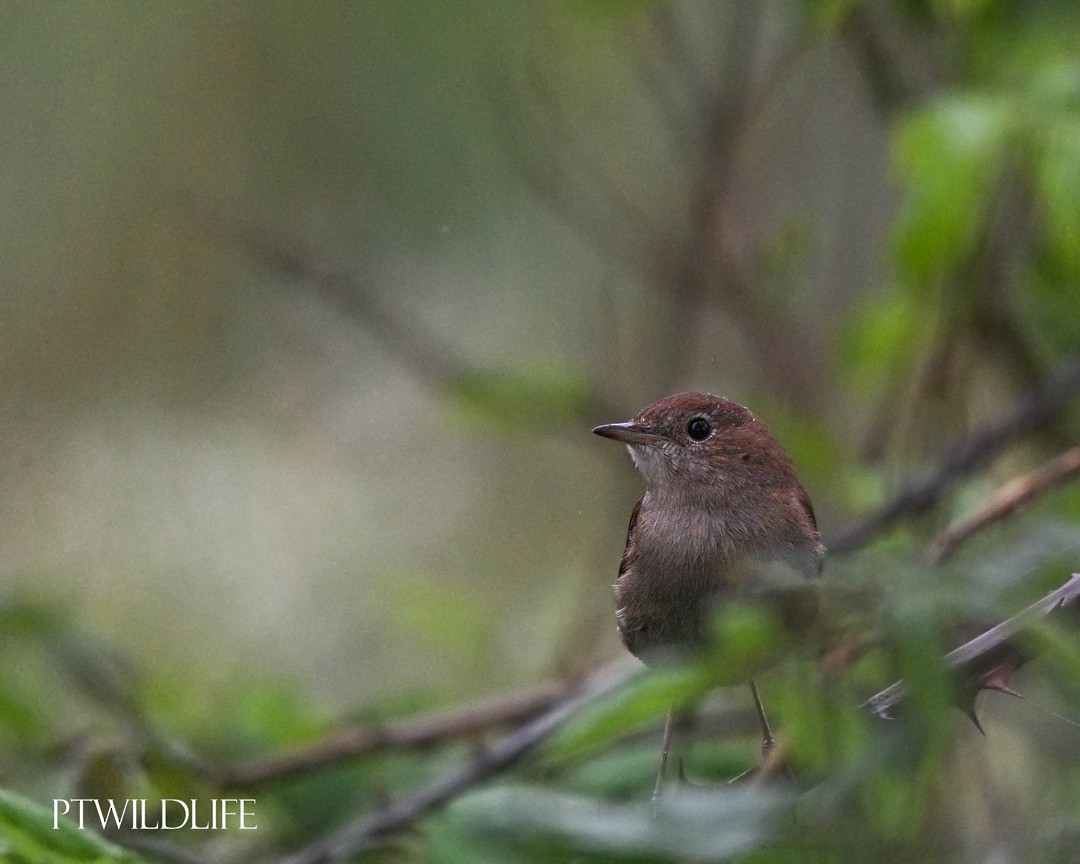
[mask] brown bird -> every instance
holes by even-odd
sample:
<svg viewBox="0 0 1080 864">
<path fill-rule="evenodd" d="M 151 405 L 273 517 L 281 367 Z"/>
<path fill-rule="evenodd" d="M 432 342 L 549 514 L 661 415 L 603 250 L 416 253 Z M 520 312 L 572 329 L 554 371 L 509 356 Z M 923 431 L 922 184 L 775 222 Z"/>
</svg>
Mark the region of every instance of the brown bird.
<svg viewBox="0 0 1080 864">
<path fill-rule="evenodd" d="M 706 639 L 714 610 L 728 598 L 763 601 L 779 612 L 785 627 L 797 632 L 809 626 L 817 615 L 817 591 L 812 581 L 820 574 L 824 553 L 812 507 L 788 456 L 765 425 L 746 408 L 724 398 L 702 393 L 679 393 L 646 408 L 629 422 L 597 426 L 594 433 L 625 443 L 647 486 L 633 510 L 615 589 L 619 630 L 626 648 L 647 663 L 668 651 L 697 647 Z M 670 711 L 665 725 L 657 792 L 665 772 L 674 716 Z M 754 680 L 749 682 L 762 725 L 765 750 L 774 744 Z"/>
</svg>

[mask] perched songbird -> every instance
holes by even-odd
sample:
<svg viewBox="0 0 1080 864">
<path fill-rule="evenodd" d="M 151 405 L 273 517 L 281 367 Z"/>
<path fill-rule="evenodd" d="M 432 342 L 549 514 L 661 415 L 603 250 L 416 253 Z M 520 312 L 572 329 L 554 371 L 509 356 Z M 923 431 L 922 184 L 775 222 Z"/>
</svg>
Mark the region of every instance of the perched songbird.
<svg viewBox="0 0 1080 864">
<path fill-rule="evenodd" d="M 597 426 L 594 433 L 625 443 L 647 486 L 633 510 L 615 589 L 618 627 L 627 648 L 646 662 L 666 650 L 694 647 L 708 636 L 712 612 L 728 598 L 760 600 L 778 611 L 785 626 L 797 632 L 811 624 L 817 613 L 817 592 L 812 580 L 820 574 L 824 554 L 811 505 L 787 455 L 764 424 L 747 409 L 724 398 L 701 393 L 679 393 L 644 409 L 630 422 Z M 750 681 L 768 747 L 772 742 L 754 681 Z M 661 756 L 662 777 L 671 733 L 670 715 Z"/>
</svg>

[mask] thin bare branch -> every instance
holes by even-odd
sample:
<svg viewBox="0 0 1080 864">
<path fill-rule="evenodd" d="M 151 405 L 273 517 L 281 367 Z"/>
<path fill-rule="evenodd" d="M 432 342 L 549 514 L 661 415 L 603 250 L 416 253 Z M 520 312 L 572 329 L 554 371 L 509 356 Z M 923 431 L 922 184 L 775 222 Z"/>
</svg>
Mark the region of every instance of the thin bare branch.
<svg viewBox="0 0 1080 864">
<path fill-rule="evenodd" d="M 579 139 L 574 124 L 568 121 L 559 99 L 547 82 L 534 58 L 525 65 L 531 104 L 540 109 L 539 117 L 545 130 L 557 134 L 560 145 L 559 150 L 563 154 L 561 170 L 556 174 L 576 198 L 590 189 L 598 221 L 612 221 L 612 216 L 621 216 L 626 229 L 636 234 L 636 243 L 663 235 L 663 224 L 654 220 L 653 214 L 643 209 L 627 194 L 609 174 L 610 161 L 603 152 Z M 603 210 L 609 214 L 606 219 Z"/>
<path fill-rule="evenodd" d="M 653 5 L 651 19 L 658 44 L 663 53 L 666 65 L 678 72 L 682 86 L 690 96 L 689 102 L 694 108 L 694 113 L 697 118 L 707 117 L 708 106 L 712 105 L 713 97 L 705 76 L 696 65 L 685 39 L 682 29 L 673 11 L 673 4 L 661 3 Z"/>
<path fill-rule="evenodd" d="M 1002 689 L 1002 684 L 992 683 L 998 676 L 1005 677 L 1030 659 L 1032 651 L 1029 641 L 1031 628 L 1038 620 L 1061 613 L 1075 614 L 1080 608 L 1080 574 L 1073 574 L 1067 582 L 1041 599 L 1010 618 L 948 653 L 945 658 L 945 665 L 957 678 L 962 688 L 973 695 L 981 689 Z M 863 706 L 878 718 L 889 719 L 908 694 L 907 685 L 899 681 L 869 699 Z"/>
<path fill-rule="evenodd" d="M 375 752 L 390 749 L 420 749 L 480 734 L 499 727 L 521 724 L 550 707 L 575 689 L 575 681 L 553 681 L 548 683 L 421 716 L 390 722 L 376 726 L 354 726 L 341 729 L 319 742 L 296 750 L 213 769 L 210 776 L 219 788 L 245 788 L 293 778 Z"/>
<path fill-rule="evenodd" d="M 1019 512 L 1034 500 L 1054 487 L 1080 475 L 1080 444 L 1058 455 L 1034 470 L 1010 481 L 997 490 L 996 494 L 973 513 L 955 523 L 937 537 L 928 549 L 928 558 L 933 564 L 947 559 L 967 539 L 981 530 Z"/>
<path fill-rule="evenodd" d="M 217 859 L 210 859 L 188 848 L 178 846 L 151 836 L 152 832 L 128 831 L 121 833 L 108 833 L 108 839 L 117 845 L 164 864 L 211 864 L 211 860 L 221 864 Z"/>
<path fill-rule="evenodd" d="M 360 818 L 328 838 L 321 839 L 283 859 L 282 864 L 319 864 L 343 860 L 383 843 L 387 835 L 403 829 L 481 783 L 514 766 L 586 704 L 618 688 L 632 676 L 621 662 L 601 669 L 553 703 L 547 712 L 514 730 L 458 768 Z M 1065 584 L 1017 614 L 945 655 L 945 663 L 966 690 L 974 693 L 983 688 L 1007 689 L 1007 675 L 1030 659 L 1032 652 L 1030 642 L 1031 630 L 1038 620 L 1065 612 L 1075 614 L 1080 607 L 1080 574 L 1074 574 Z M 869 699 L 863 706 L 878 718 L 888 719 L 909 694 L 905 682 L 899 681 Z M 778 755 L 763 764 L 766 775 L 779 769 L 784 753 L 781 747 Z"/>
<path fill-rule="evenodd" d="M 1026 396 L 1007 414 L 951 448 L 937 468 L 923 478 L 909 482 L 888 502 L 878 510 L 843 528 L 826 540 L 830 555 L 852 552 L 905 518 L 923 513 L 930 509 L 953 484 L 987 463 L 1006 447 L 1023 436 L 1044 426 L 1060 414 L 1080 392 L 1080 355 L 1068 361 L 1051 374 L 1043 385 Z"/>
<path fill-rule="evenodd" d="M 843 34 L 852 49 L 853 55 L 866 78 L 876 105 L 884 112 L 892 112 L 919 100 L 931 91 L 940 77 L 935 60 L 928 55 L 926 37 L 908 32 L 907 22 L 902 20 L 900 11 L 894 4 L 866 0 L 853 4 L 843 29 Z"/>
<path fill-rule="evenodd" d="M 386 308 L 378 290 L 368 281 L 346 271 L 332 269 L 318 259 L 298 238 L 277 236 L 263 229 L 231 220 L 219 214 L 196 210 L 194 214 L 198 223 L 215 239 L 225 238 L 242 248 L 258 262 L 277 271 L 287 278 L 306 283 L 318 291 L 319 295 L 350 318 L 365 325 L 366 329 L 384 348 L 423 382 L 441 387 L 447 382 L 467 377 L 476 370 L 459 355 L 455 346 L 416 322 Z"/>
<path fill-rule="evenodd" d="M 666 130 L 672 145 L 685 160 L 693 162 L 699 155 L 696 132 L 696 116 L 686 103 L 685 90 L 679 83 L 673 86 L 669 80 L 670 72 L 665 56 L 655 49 L 655 43 L 644 38 L 644 34 L 638 34 L 638 38 L 632 39 L 630 45 L 630 66 L 640 87 Z"/>
<path fill-rule="evenodd" d="M 363 816 L 331 836 L 317 841 L 287 856 L 280 864 L 319 864 L 347 859 L 377 844 L 384 835 L 404 828 L 491 777 L 519 763 L 547 738 L 587 704 L 609 693 L 626 682 L 637 670 L 622 662 L 600 669 L 539 717 L 508 734 L 462 765 L 409 794 L 393 800 L 372 813 Z"/>
<path fill-rule="evenodd" d="M 294 238 L 277 237 L 262 229 L 229 220 L 222 216 L 193 207 L 188 210 L 214 239 L 227 238 L 248 252 L 257 261 L 278 271 L 286 277 L 305 283 L 346 316 L 364 326 L 366 331 L 392 356 L 427 386 L 443 392 L 464 381 L 483 379 L 488 371 L 471 363 L 454 343 L 426 328 L 415 319 L 388 307 L 381 293 L 367 281 L 349 272 L 328 267 Z M 580 416 L 588 418 L 620 415 L 626 409 L 595 388 L 591 388 L 582 401 Z"/>
<path fill-rule="evenodd" d="M 652 248 L 652 236 L 636 236 L 622 224 L 624 214 L 616 205 L 619 200 L 625 200 L 612 183 L 580 171 L 579 157 L 586 158 L 580 146 L 569 157 L 557 158 L 555 149 L 538 146 L 537 141 L 560 126 L 554 121 L 558 118 L 537 110 L 526 112 L 523 107 L 527 100 L 521 97 L 507 98 L 505 79 L 486 81 L 488 98 L 499 121 L 493 127 L 513 170 L 531 192 L 569 226 L 601 256 L 627 266 L 651 277 L 656 272 L 656 261 Z M 601 183 L 599 195 L 582 194 L 581 182 L 595 185 Z M 533 68 L 529 66 L 529 89 L 536 90 L 538 76 Z M 548 94 L 545 100 L 527 102 L 533 106 L 550 107 L 553 98 Z M 567 165 L 573 165 L 575 169 L 572 173 Z"/>
</svg>

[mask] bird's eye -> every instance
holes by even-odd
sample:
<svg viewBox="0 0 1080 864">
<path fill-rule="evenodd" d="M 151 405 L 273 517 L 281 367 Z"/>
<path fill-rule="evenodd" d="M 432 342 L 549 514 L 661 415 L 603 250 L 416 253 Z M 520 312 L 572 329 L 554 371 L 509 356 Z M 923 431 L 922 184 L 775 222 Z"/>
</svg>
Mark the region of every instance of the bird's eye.
<svg viewBox="0 0 1080 864">
<path fill-rule="evenodd" d="M 712 430 L 710 423 L 705 419 L 701 417 L 695 417 L 687 424 L 687 433 L 694 441 L 702 441 L 708 437 Z"/>
</svg>

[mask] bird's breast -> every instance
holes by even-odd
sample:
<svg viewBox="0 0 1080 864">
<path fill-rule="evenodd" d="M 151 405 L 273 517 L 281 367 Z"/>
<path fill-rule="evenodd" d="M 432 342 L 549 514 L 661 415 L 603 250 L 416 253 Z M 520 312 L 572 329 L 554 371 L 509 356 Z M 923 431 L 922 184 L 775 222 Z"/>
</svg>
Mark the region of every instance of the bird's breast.
<svg viewBox="0 0 1080 864">
<path fill-rule="evenodd" d="M 782 595 L 786 604 L 789 595 L 806 593 L 810 577 L 816 576 L 821 564 L 815 550 L 769 546 L 755 542 L 756 537 L 736 520 L 718 520 L 714 513 L 683 507 L 670 512 L 643 508 L 634 531 L 634 558 L 616 585 L 619 628 L 626 646 L 640 657 L 660 649 L 694 645 L 700 642 L 709 625 L 709 616 L 727 598 L 737 597 L 750 599 L 767 595 Z"/>
</svg>

